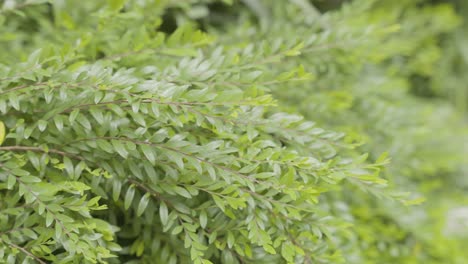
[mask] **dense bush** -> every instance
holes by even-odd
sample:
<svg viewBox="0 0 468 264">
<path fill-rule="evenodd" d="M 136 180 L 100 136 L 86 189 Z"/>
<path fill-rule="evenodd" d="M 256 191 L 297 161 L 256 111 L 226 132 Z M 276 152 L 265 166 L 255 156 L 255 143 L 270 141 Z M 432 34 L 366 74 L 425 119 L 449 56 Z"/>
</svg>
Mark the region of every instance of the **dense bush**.
<svg viewBox="0 0 468 264">
<path fill-rule="evenodd" d="M 457 33 L 462 22 L 451 5 L 409 0 L 359 0 L 343 3 L 337 1 L 310 3 L 306 0 L 176 1 L 129 0 L 83 1 L 6 0 L 0 11 L 0 252 L 0 259 L 10 263 L 466 263 L 468 253 L 463 247 L 468 233 L 456 214 L 467 201 L 463 142 L 467 129 L 463 114 L 467 89 L 458 85 L 468 62 Z"/>
</svg>

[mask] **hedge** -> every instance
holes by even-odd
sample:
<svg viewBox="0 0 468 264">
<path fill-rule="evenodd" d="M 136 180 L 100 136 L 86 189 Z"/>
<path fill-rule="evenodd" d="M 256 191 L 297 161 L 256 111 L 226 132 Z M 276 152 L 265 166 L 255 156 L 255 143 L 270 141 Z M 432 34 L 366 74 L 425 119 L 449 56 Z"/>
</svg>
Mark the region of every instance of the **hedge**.
<svg viewBox="0 0 468 264">
<path fill-rule="evenodd" d="M 465 263 L 468 258 L 466 250 L 468 218 L 464 208 L 468 202 L 466 177 L 467 87 L 463 85 L 468 62 L 463 44 L 463 17 L 462 3 L 441 4 L 430 1 L 356 0 L 352 1 L 258 0 L 229 1 L 201 0 L 117 0 L 99 1 L 5 0 L 0 9 L 0 259 L 7 263 L 356 263 Z"/>
</svg>

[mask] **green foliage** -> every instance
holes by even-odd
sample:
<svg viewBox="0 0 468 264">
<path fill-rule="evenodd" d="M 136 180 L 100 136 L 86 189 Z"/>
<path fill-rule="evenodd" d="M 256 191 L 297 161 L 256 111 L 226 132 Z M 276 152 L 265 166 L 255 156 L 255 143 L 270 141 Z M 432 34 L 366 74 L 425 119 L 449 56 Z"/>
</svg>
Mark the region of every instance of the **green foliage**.
<svg viewBox="0 0 468 264">
<path fill-rule="evenodd" d="M 307 1 L 175 1 L 116 0 L 102 1 L 27 1 L 5 1 L 0 12 L 0 257 L 7 263 L 398 263 L 461 263 L 468 257 L 462 247 L 467 237 L 447 235 L 445 223 L 449 210 L 468 202 L 462 191 L 463 136 L 467 128 L 459 113 L 443 98 L 443 78 L 456 78 L 437 69 L 438 63 L 444 59 L 439 37 L 454 31 L 461 22 L 450 5 L 430 5 L 420 1 L 358 0 L 324 13 Z M 426 89 L 440 89 L 440 98 L 426 96 Z"/>
</svg>

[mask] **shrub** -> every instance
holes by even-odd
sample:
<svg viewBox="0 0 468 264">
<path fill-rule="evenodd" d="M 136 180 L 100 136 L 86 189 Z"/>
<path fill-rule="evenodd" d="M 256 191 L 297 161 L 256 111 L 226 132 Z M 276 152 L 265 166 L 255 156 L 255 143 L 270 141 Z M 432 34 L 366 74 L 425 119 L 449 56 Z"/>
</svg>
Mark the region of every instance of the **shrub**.
<svg viewBox="0 0 468 264">
<path fill-rule="evenodd" d="M 359 0 L 323 14 L 307 1 L 219 1 L 38 1 L 6 1 L 1 12 L 0 99 L 0 258 L 9 263 L 311 263 L 413 263 L 417 261 L 457 263 L 467 255 L 461 247 L 463 238 L 442 237 L 439 222 L 444 221 L 445 204 L 429 204 L 407 209 L 404 205 L 418 204 L 455 185 L 463 154 L 455 137 L 461 138 L 466 127 L 449 104 L 424 97 L 421 81 L 430 84 L 442 52 L 436 37 L 454 30 L 460 20 L 448 5 L 418 5 L 412 1 L 403 2 Z M 434 237 L 447 240 L 454 249 L 450 253 L 432 241 Z M 452 204 L 463 195 L 454 193 L 446 199 Z M 389 161 L 387 150 L 394 161 L 384 169 Z M 420 215 L 427 212 L 435 212 L 429 217 Z M 441 174 L 451 179 L 441 182 Z M 430 223 L 427 231 L 420 223 Z"/>
</svg>

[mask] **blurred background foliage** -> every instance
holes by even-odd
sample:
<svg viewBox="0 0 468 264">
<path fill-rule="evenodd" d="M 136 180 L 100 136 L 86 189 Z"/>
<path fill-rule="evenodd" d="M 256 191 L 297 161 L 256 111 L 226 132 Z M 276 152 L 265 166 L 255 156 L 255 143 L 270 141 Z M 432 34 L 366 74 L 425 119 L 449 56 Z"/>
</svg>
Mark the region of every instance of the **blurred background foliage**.
<svg viewBox="0 0 468 264">
<path fill-rule="evenodd" d="M 375 157 L 387 150 L 392 160 L 385 173 L 395 188 L 421 194 L 428 200 L 422 205 L 406 208 L 353 191 L 351 186 L 344 186 L 339 196 L 335 193 L 326 197 L 328 209 L 339 218 L 349 220 L 353 225 L 349 230 L 336 237 L 337 248 L 341 248 L 347 263 L 466 263 L 468 256 L 465 246 L 468 242 L 467 215 L 452 213 L 468 205 L 467 151 L 468 53 L 468 3 L 464 1 L 381 0 L 377 1 L 304 1 L 298 0 L 269 2 L 244 0 L 228 7 L 220 3 L 213 3 L 202 10 L 191 8 L 190 12 L 174 11 L 176 20 L 183 24 L 188 17 L 197 19 L 200 26 L 209 32 L 215 32 L 228 44 L 239 40 L 239 45 L 272 41 L 289 34 L 291 38 L 299 39 L 313 32 L 322 37 L 323 44 L 301 57 L 301 63 L 307 71 L 314 72 L 315 78 L 313 84 L 272 87 L 272 91 L 280 101 L 283 108 L 292 112 L 296 111 L 325 127 L 347 132 L 348 140 L 363 145 L 354 152 L 368 151 Z M 281 61 L 286 68 L 293 67 L 298 61 Z"/>
<path fill-rule="evenodd" d="M 245 4 L 251 11 L 250 16 L 237 18 L 248 27 L 254 18 L 261 25 L 260 30 L 251 32 L 246 41 L 271 41 L 287 33 L 298 36 L 306 36 L 309 31 L 319 32 L 326 41 L 308 56 L 301 56 L 301 62 L 307 70 L 315 73 L 316 78 L 313 84 L 292 86 L 285 89 L 274 87 L 273 92 L 282 102 L 285 109 L 299 112 L 323 126 L 347 132 L 349 140 L 364 143 L 359 149 L 368 151 L 376 157 L 384 151 L 388 151 L 392 161 L 386 172 L 387 177 L 397 188 L 422 194 L 428 200 L 422 205 L 405 209 L 385 201 L 376 201 L 371 197 L 357 193 L 344 187 L 339 198 L 334 195 L 326 198 L 331 211 L 342 219 L 353 219 L 352 231 L 343 235 L 337 243 L 341 243 L 348 263 L 467 263 L 468 254 L 464 248 L 468 240 L 466 225 L 454 225 L 459 219 L 451 212 L 466 206 L 468 201 L 467 156 L 467 121 L 468 83 L 467 78 L 468 28 L 464 19 L 468 19 L 468 3 L 464 1 L 313 1 L 312 5 L 306 1 L 277 2 L 273 5 L 267 2 L 245 0 Z M 239 29 L 237 20 L 230 29 L 222 19 L 225 15 L 213 15 L 201 20 L 209 26 L 216 25 L 217 31 L 250 32 Z M 233 19 L 238 12 L 226 9 L 226 15 Z M 226 42 L 234 41 L 231 37 Z"/>
<path fill-rule="evenodd" d="M 353 157 L 367 151 L 374 161 L 386 150 L 392 161 L 385 171 L 385 177 L 395 189 L 426 197 L 425 203 L 407 208 L 393 202 L 355 191 L 356 185 L 344 184 L 340 190 L 323 196 L 322 209 L 338 219 L 351 223 L 347 229 L 333 230 L 331 251 L 339 249 L 346 263 L 448 263 L 464 264 L 468 262 L 468 216 L 459 209 L 468 206 L 467 130 L 468 116 L 468 2 L 463 0 L 443 1 L 415 0 L 356 0 L 352 1 L 326 0 L 309 1 L 305 0 L 179 1 L 165 0 L 142 12 L 141 20 L 157 18 L 150 22 L 162 32 L 171 33 L 179 26 L 189 24 L 206 32 L 233 49 L 254 45 L 254 51 L 262 48 L 262 44 L 279 40 L 315 43 L 313 48 L 301 51 L 302 57 L 277 61 L 281 65 L 271 69 L 271 79 L 284 70 L 296 68 L 298 64 L 313 75 L 314 81 L 261 87 L 273 93 L 281 109 L 293 113 L 298 112 L 325 128 L 345 132 L 347 142 L 355 144 L 358 148 L 341 150 Z M 95 16 L 81 19 L 106 1 L 58 1 L 56 5 L 39 5 L 29 8 L 20 8 L 28 15 L 20 15 L 5 27 L 0 27 L 0 50 L 6 50 L 2 46 L 16 47 L 8 52 L 0 52 L 0 61 L 21 61 L 44 39 L 52 39 L 56 42 L 70 45 L 69 40 L 78 38 L 96 48 L 83 50 L 84 56 L 103 58 L 116 40 L 112 35 L 99 38 L 100 43 L 93 43 L 93 33 L 73 30 L 100 18 Z M 59 25 L 63 30 L 63 34 L 53 36 L 53 26 Z M 103 22 L 102 27 L 123 27 L 108 20 Z M 41 14 L 53 11 L 53 19 L 45 20 Z M 48 1 L 26 1 L 32 5 Z M 127 3 L 137 6 L 142 0 Z"/>
</svg>

